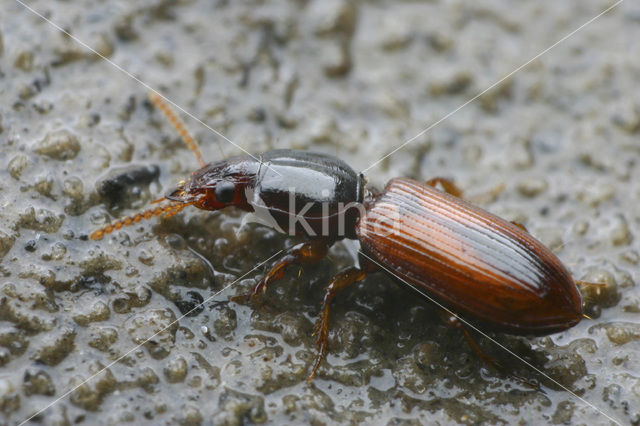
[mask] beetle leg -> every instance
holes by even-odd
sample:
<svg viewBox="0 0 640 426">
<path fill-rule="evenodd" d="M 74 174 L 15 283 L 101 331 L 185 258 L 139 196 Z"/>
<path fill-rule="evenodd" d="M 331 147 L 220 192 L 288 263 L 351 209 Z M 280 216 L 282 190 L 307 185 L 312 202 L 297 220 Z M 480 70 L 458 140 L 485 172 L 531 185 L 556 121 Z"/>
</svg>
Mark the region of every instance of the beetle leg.
<svg viewBox="0 0 640 426">
<path fill-rule="evenodd" d="M 330 305 L 332 300 L 340 291 L 353 284 L 360 281 L 366 276 L 367 272 L 363 269 L 356 267 L 351 267 L 342 271 L 333 277 L 325 289 L 325 293 L 322 307 L 320 315 L 315 325 L 313 336 L 317 336 L 318 353 L 315 359 L 313 366 L 312 371 L 307 379 L 310 383 L 316 375 L 318 369 L 325 357 L 328 343 L 328 335 L 330 312 Z"/>
<path fill-rule="evenodd" d="M 463 198 L 463 191 L 457 186 L 453 180 L 441 177 L 435 177 L 426 181 L 426 184 L 435 188 L 439 183 L 444 192 L 459 198 Z M 504 189 L 504 184 L 498 184 L 491 190 L 486 193 L 477 195 L 469 198 L 468 201 L 478 204 L 484 204 L 493 201 Z M 519 224 L 513 223 L 516 225 L 522 228 Z"/>
<path fill-rule="evenodd" d="M 326 241 L 321 239 L 317 239 L 296 245 L 287 250 L 284 256 L 274 263 L 272 267 L 258 283 L 254 285 L 246 296 L 246 301 L 252 297 L 266 291 L 270 284 L 281 279 L 284 275 L 285 269 L 292 264 L 303 265 L 315 263 L 319 261 L 325 257 L 328 251 L 328 245 Z M 231 300 L 236 300 L 236 297 Z"/>
<path fill-rule="evenodd" d="M 434 187 L 439 184 L 441 185 L 445 192 L 458 198 L 462 198 L 464 192 L 455 184 L 453 180 L 441 177 L 435 177 L 426 181 L 427 185 Z"/>
<path fill-rule="evenodd" d="M 528 229 L 522 224 L 518 222 L 514 221 L 509 222 L 514 225 L 524 231 L 528 233 L 529 233 Z"/>
</svg>

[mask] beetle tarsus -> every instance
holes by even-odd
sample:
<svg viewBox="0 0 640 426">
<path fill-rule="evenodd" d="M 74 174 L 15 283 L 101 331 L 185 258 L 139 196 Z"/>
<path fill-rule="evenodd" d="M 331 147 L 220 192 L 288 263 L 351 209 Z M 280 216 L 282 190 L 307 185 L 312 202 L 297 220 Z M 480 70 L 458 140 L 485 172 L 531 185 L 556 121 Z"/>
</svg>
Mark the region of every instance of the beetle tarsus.
<svg viewBox="0 0 640 426">
<path fill-rule="evenodd" d="M 355 283 L 361 281 L 367 274 L 365 270 L 355 267 L 350 267 L 334 276 L 325 289 L 325 293 L 320 315 L 315 325 L 313 336 L 317 336 L 318 353 L 314 362 L 311 372 L 306 382 L 310 383 L 316 375 L 319 368 L 326 355 L 328 340 L 328 336 L 330 313 L 330 305 L 333 298 L 341 291 Z"/>
</svg>

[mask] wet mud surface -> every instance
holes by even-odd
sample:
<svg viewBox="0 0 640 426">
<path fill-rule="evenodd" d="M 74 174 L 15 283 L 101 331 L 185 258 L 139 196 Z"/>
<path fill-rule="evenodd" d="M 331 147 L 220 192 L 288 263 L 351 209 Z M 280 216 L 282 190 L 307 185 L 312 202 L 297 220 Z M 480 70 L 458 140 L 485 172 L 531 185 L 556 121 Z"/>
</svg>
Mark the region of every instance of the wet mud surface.
<svg viewBox="0 0 640 426">
<path fill-rule="evenodd" d="M 640 247 L 640 102 L 637 95 L 640 77 L 640 6 L 626 1 L 390 156 L 377 161 L 611 5 L 605 1 L 538 2 L 384 1 L 165 2 L 29 1 L 29 5 L 130 73 L 126 75 L 12 0 L 0 3 L 0 424 L 17 424 L 53 404 L 33 419 L 41 424 L 149 424 L 358 423 L 400 425 L 425 424 L 606 424 L 611 421 L 584 400 L 623 424 L 640 424 Z M 584 402 L 537 373 L 486 339 L 477 338 L 483 348 L 516 374 L 542 383 L 542 392 L 487 367 L 466 345 L 463 334 L 444 325 L 432 304 L 382 275 L 372 275 L 340 295 L 334 304 L 328 358 L 311 385 L 305 382 L 316 349 L 312 333 L 324 286 L 335 272 L 353 263 L 353 248 L 337 243 L 322 264 L 292 270 L 259 301 L 245 306 L 230 299 L 247 291 L 265 271 L 259 264 L 297 241 L 256 225 L 244 226 L 238 212 L 208 213 L 191 209 L 169 219 L 147 221 L 95 241 L 86 238 L 93 229 L 146 206 L 195 169 L 198 164 L 159 112 L 147 102 L 148 89 L 132 76 L 154 88 L 249 152 L 290 147 L 334 154 L 366 174 L 371 184 L 380 188 L 393 176 L 454 178 L 470 198 L 496 214 L 523 224 L 558 255 L 578 280 L 605 282 L 607 286 L 582 288 L 588 319 L 565 332 L 535 339 L 492 333 L 491 337 L 582 398 Z M 240 153 L 239 149 L 182 113 L 208 161 Z"/>
</svg>

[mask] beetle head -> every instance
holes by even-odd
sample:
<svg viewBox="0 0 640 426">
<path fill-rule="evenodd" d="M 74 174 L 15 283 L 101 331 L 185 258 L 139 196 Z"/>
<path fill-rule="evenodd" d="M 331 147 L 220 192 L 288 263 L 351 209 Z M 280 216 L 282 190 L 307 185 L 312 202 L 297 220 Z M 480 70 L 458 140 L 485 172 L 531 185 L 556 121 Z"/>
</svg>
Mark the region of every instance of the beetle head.
<svg viewBox="0 0 640 426">
<path fill-rule="evenodd" d="M 252 185 L 255 175 L 245 168 L 237 161 L 229 160 L 207 165 L 193 173 L 189 179 L 180 183 L 176 188 L 171 191 L 163 198 L 170 201 L 194 205 L 200 209 L 209 210 L 219 210 L 229 206 L 233 206 L 245 210 L 250 210 L 245 194 L 247 187 Z"/>
</svg>

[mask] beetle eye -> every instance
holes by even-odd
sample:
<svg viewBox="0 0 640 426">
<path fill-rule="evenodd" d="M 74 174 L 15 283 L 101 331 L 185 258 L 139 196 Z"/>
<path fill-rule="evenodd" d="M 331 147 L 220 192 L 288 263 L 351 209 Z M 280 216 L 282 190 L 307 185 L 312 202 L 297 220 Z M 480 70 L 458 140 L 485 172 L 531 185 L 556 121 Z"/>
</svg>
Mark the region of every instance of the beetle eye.
<svg viewBox="0 0 640 426">
<path fill-rule="evenodd" d="M 235 195 L 235 185 L 230 182 L 220 182 L 216 187 L 215 193 L 217 201 L 223 203 L 228 203 L 232 201 Z"/>
</svg>

